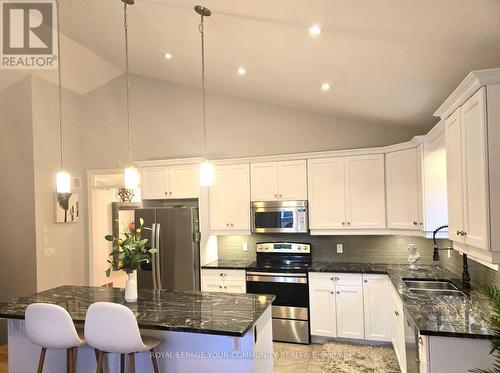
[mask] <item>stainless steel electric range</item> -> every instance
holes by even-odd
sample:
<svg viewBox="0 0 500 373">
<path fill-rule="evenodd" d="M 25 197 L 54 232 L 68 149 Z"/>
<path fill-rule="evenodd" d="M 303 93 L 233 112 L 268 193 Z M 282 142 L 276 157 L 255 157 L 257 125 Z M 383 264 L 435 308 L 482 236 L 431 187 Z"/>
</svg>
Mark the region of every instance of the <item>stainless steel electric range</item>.
<svg viewBox="0 0 500 373">
<path fill-rule="evenodd" d="M 247 268 L 246 281 L 247 293 L 266 294 L 272 294 L 276 296 L 272 306 L 273 340 L 277 341 L 310 344 L 309 317 L 308 267 L 311 262 L 311 245 L 302 243 L 273 242 L 269 243 L 258 243 L 256 247 L 257 261 Z"/>
</svg>

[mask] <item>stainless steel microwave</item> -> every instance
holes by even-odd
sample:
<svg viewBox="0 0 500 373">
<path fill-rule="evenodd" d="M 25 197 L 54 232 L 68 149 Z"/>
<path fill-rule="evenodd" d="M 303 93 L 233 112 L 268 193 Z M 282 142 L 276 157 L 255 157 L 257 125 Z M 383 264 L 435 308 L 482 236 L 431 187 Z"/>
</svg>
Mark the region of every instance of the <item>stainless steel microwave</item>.
<svg viewBox="0 0 500 373">
<path fill-rule="evenodd" d="M 269 201 L 265 202 L 251 202 L 251 210 L 252 232 L 257 233 L 308 233 L 308 205 L 307 201 Z"/>
</svg>

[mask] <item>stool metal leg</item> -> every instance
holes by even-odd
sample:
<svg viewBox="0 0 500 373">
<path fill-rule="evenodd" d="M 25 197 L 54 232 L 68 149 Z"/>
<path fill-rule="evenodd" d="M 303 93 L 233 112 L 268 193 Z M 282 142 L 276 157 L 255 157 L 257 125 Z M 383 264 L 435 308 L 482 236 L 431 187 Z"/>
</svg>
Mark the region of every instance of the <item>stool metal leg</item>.
<svg viewBox="0 0 500 373">
<path fill-rule="evenodd" d="M 125 354 L 121 354 L 120 357 L 120 371 L 121 373 L 125 373 Z"/>
<path fill-rule="evenodd" d="M 47 349 L 46 348 L 42 348 L 41 350 L 38 367 L 37 372 L 38 373 L 42 373 Z"/>
<path fill-rule="evenodd" d="M 96 373 L 101 373 L 103 370 L 103 365 L 104 357 L 105 353 L 101 351 L 98 352 L 98 357 L 97 368 Z"/>
<path fill-rule="evenodd" d="M 68 349 L 67 350 L 67 373 L 75 373 L 75 348 L 70 348 Z"/>
<path fill-rule="evenodd" d="M 135 355 L 136 354 L 132 353 L 130 354 L 129 355 L 130 371 L 130 373 L 135 373 Z"/>
<path fill-rule="evenodd" d="M 159 373 L 159 371 L 158 362 L 157 362 L 155 349 L 154 348 L 150 350 L 150 353 L 152 361 L 154 372 L 155 373 Z"/>
</svg>

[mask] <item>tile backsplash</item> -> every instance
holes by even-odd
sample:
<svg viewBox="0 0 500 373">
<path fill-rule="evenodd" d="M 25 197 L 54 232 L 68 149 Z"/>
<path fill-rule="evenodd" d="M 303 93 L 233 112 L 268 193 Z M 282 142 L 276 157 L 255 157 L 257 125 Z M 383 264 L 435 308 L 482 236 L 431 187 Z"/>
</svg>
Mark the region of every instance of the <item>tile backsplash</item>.
<svg viewBox="0 0 500 373">
<path fill-rule="evenodd" d="M 414 243 L 422 256 L 420 264 L 439 264 L 456 274 L 457 278 L 461 278 L 462 268 L 462 256 L 454 251 L 450 251 L 450 259 L 446 251 L 440 251 L 441 261 L 437 262 L 432 261 L 433 247 L 433 241 L 422 237 L 392 236 L 320 236 L 288 234 L 261 234 L 248 236 L 218 236 L 218 251 L 219 259 L 232 260 L 246 259 L 251 260 L 256 256 L 255 247 L 257 242 L 273 242 L 282 241 L 308 243 L 312 245 L 313 261 L 359 262 L 380 263 L 388 263 L 395 264 L 408 262 L 408 244 Z M 484 282 L 500 285 L 500 273 L 477 262 L 469 259 L 469 270 L 473 284 Z M 453 246 L 449 240 L 439 240 L 439 247 Z M 343 244 L 343 253 L 339 254 L 336 250 L 336 244 Z M 248 252 L 242 251 L 244 242 L 248 245 Z"/>
</svg>

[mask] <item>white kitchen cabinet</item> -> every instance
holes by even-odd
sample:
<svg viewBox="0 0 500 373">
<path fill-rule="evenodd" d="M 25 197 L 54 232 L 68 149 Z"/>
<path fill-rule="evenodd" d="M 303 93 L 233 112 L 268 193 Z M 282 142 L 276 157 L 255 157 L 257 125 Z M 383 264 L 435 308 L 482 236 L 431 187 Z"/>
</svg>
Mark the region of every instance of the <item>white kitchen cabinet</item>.
<svg viewBox="0 0 500 373">
<path fill-rule="evenodd" d="M 349 157 L 346 158 L 346 182 L 348 186 L 346 189 L 347 221 L 347 227 L 355 229 L 375 229 L 386 228 L 385 197 L 384 155 L 373 155 Z"/>
<path fill-rule="evenodd" d="M 464 238 L 461 234 L 464 229 L 464 209 L 463 205 L 464 201 L 463 182 L 462 155 L 462 133 L 460 109 L 457 109 L 446 121 L 446 140 L 447 170 L 448 178 L 447 182 L 448 188 L 448 222 L 449 238 L 455 242 L 464 243 Z"/>
<path fill-rule="evenodd" d="M 246 293 L 246 285 L 245 270 L 236 270 L 214 269 L 201 269 L 201 285 L 202 291 L 215 292 L 240 293 Z"/>
<path fill-rule="evenodd" d="M 317 159 L 310 160 L 308 177 L 309 189 L 309 196 L 310 230 L 382 229 L 386 227 L 385 218 L 385 191 L 384 168 L 384 155 L 374 155 Z"/>
<path fill-rule="evenodd" d="M 251 201 L 257 201 L 295 200 L 307 200 L 307 181 L 306 160 L 271 162 L 251 163 Z"/>
<path fill-rule="evenodd" d="M 404 322 L 405 324 L 404 315 L 403 304 L 399 295 L 396 289 L 392 286 L 392 325 L 393 323 L 392 332 L 392 342 L 395 353 L 399 363 L 400 367 L 402 373 L 407 373 L 406 354 L 406 348 L 405 337 Z"/>
<path fill-rule="evenodd" d="M 363 296 L 364 314 L 365 336 L 365 340 L 382 341 L 392 341 L 392 306 L 391 308 L 392 299 L 390 293 L 390 281 L 387 275 L 364 274 L 363 277 Z"/>
<path fill-rule="evenodd" d="M 341 338 L 364 339 L 363 306 L 363 301 L 362 286 L 344 286 L 340 285 L 335 287 L 335 300 L 336 310 L 337 332 L 337 336 Z"/>
<path fill-rule="evenodd" d="M 391 229 L 419 230 L 423 224 L 421 217 L 419 205 L 421 200 L 421 181 L 419 176 L 421 164 L 418 159 L 420 154 L 417 148 L 403 150 L 386 154 L 386 179 L 387 201 L 387 227 Z"/>
<path fill-rule="evenodd" d="M 209 190 L 209 201 L 210 227 L 211 231 L 221 234 L 229 234 L 237 232 L 250 232 L 250 189 L 249 168 L 249 164 L 238 164 L 236 165 L 216 165 L 214 168 L 214 183 Z"/>
<path fill-rule="evenodd" d="M 197 198 L 199 194 L 198 169 L 197 165 L 181 165 L 177 166 L 155 167 L 145 167 L 141 169 L 141 195 L 143 200 L 156 199 L 176 199 Z"/>
<path fill-rule="evenodd" d="M 330 285 L 314 284 L 309 285 L 310 309 L 310 315 L 311 335 L 327 337 L 337 337 L 335 303 L 335 294 L 334 287 Z"/>
<path fill-rule="evenodd" d="M 364 339 L 363 300 L 361 280 L 361 274 L 313 273 L 309 273 L 309 280 L 310 312 L 311 331 L 311 335 L 327 337 L 336 337 L 358 339 Z"/>
<path fill-rule="evenodd" d="M 345 168 L 344 157 L 335 158 L 313 159 L 308 161 L 308 178 L 309 200 L 309 225 L 310 229 L 346 229 L 346 223 Z"/>
<path fill-rule="evenodd" d="M 446 146 L 448 165 L 449 227 L 449 238 L 454 241 L 455 249 L 472 257 L 496 264 L 500 263 L 500 169 L 498 165 L 500 161 L 500 69 L 473 71 L 459 86 L 434 114 L 446 120 Z"/>
</svg>

